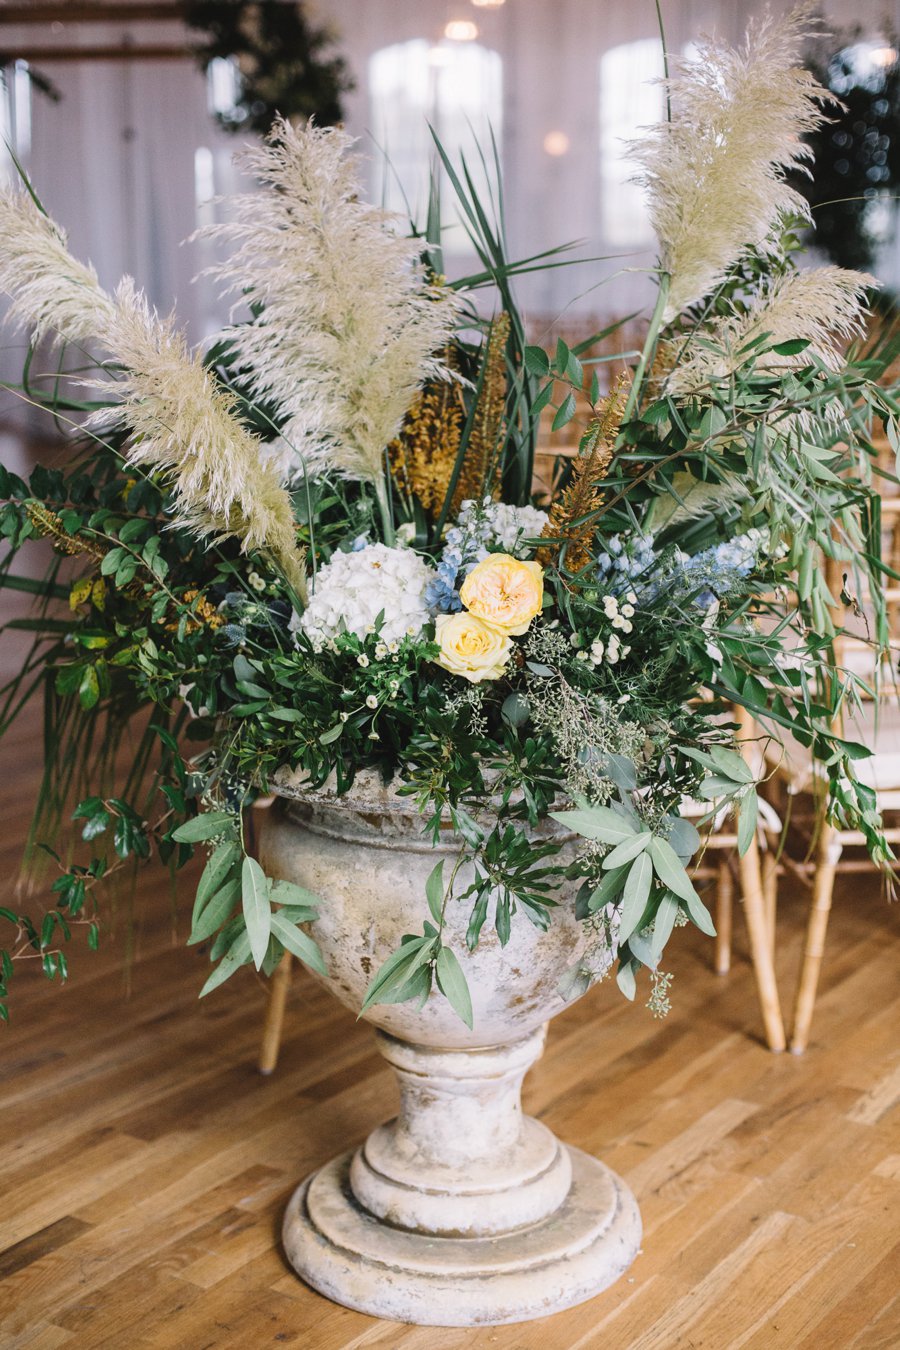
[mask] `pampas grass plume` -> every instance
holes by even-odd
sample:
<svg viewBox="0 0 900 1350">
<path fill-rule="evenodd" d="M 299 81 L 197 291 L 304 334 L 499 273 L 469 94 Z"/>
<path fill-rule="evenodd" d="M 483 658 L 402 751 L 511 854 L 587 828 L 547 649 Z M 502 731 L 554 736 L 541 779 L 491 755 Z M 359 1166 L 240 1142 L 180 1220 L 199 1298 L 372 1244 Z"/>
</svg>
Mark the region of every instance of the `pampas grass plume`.
<svg viewBox="0 0 900 1350">
<path fill-rule="evenodd" d="M 810 218 L 806 200 L 785 181 L 789 172 L 806 167 L 812 153 L 801 137 L 825 120 L 823 106 L 834 99 L 799 62 L 799 50 L 811 8 L 805 3 L 777 22 L 769 15 L 750 25 L 741 51 L 705 38 L 690 59 L 675 63 L 675 74 L 668 83 L 674 119 L 653 127 L 634 143 L 634 156 L 643 168 L 638 178 L 648 189 L 651 218 L 660 242 L 662 270 L 672 278 L 664 322 L 708 295 L 724 278 L 730 267 L 749 249 L 765 249 L 775 223 L 782 215 Z"/>
<path fill-rule="evenodd" d="M 353 139 L 339 129 L 297 128 L 280 119 L 263 146 L 243 153 L 241 165 L 263 183 L 262 191 L 231 199 L 236 219 L 201 231 L 202 236 L 224 240 L 233 250 L 227 262 L 208 269 L 232 293 L 262 305 L 253 323 L 232 325 L 225 333 L 257 399 L 276 404 L 285 418 L 280 460 L 285 476 L 296 477 L 308 469 L 331 468 L 348 477 L 376 482 L 385 470 L 385 448 L 395 437 L 424 380 L 452 378 L 436 354 L 445 349 L 456 323 L 458 304 L 448 288 L 426 284 L 420 242 L 398 233 L 395 219 L 361 200 L 354 164 L 347 154 Z"/>
<path fill-rule="evenodd" d="M 12 298 L 11 316 L 32 326 L 36 337 L 47 336 L 78 344 L 98 340 L 121 369 L 117 386 L 123 400 L 115 409 L 132 432 L 124 454 L 129 462 L 162 474 L 173 489 L 178 521 L 205 537 L 237 536 L 244 549 L 267 549 L 302 599 L 304 584 L 290 500 L 272 467 L 263 464 L 258 442 L 235 416 L 233 398 L 219 387 L 170 322 L 160 319 L 127 278 L 112 297 L 100 287 L 94 270 L 81 264 L 67 251 L 65 235 L 26 192 L 0 192 L 0 285 Z"/>
<path fill-rule="evenodd" d="M 670 392 L 683 395 L 697 391 L 716 379 L 726 378 L 752 353 L 749 344 L 766 337 L 766 347 L 798 339 L 806 339 L 809 347 L 791 356 L 766 350 L 758 360 L 762 368 L 769 369 L 807 363 L 812 352 L 830 369 L 838 369 L 844 344 L 865 331 L 865 292 L 879 283 L 870 275 L 830 266 L 783 275 L 753 299 L 745 313 L 715 320 L 710 326 L 699 330 L 686 348 L 678 366 L 669 373 L 666 384 Z"/>
</svg>

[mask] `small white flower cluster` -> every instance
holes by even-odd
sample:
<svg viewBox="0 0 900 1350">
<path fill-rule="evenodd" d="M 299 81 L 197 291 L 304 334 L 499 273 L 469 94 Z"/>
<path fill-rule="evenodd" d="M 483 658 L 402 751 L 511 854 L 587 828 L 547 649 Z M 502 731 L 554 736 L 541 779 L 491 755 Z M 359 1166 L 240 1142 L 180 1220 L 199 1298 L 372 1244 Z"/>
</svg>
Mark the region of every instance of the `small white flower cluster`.
<svg viewBox="0 0 900 1350">
<path fill-rule="evenodd" d="M 580 650 L 575 654 L 578 661 L 590 661 L 595 667 L 605 662 L 610 665 L 615 665 L 630 653 L 631 646 L 622 642 L 619 634 L 630 634 L 633 630 L 632 619 L 635 613 L 636 595 L 633 591 L 629 591 L 621 604 L 618 598 L 608 595 L 603 598 L 602 604 L 605 615 L 610 621 L 612 631 L 605 641 L 598 636 L 591 643 L 589 649 Z"/>
<path fill-rule="evenodd" d="M 608 595 L 604 597 L 603 602 L 604 613 L 611 622 L 612 628 L 627 634 L 633 630 L 632 618 L 635 612 L 635 606 L 637 599 L 635 592 L 629 591 L 625 597 L 625 603 L 621 604 L 615 596 Z"/>
<path fill-rule="evenodd" d="M 350 553 L 337 553 L 319 571 L 310 601 L 297 625 L 310 639 L 316 651 L 320 651 L 344 631 L 363 639 L 375 631 L 376 619 L 383 610 L 384 618 L 379 633 L 379 646 L 384 645 L 387 651 L 406 636 L 417 637 L 431 620 L 424 596 L 425 590 L 435 573 L 418 555 L 407 548 L 392 548 L 377 542 Z M 368 657 L 359 656 L 360 663 L 368 664 Z"/>
</svg>

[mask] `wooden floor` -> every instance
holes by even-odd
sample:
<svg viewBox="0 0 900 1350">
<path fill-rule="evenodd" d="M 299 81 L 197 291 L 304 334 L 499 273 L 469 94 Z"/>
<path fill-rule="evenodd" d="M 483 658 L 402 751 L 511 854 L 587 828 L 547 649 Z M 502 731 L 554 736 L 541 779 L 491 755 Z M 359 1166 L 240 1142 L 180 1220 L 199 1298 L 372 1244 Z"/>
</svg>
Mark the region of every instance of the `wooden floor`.
<svg viewBox="0 0 900 1350">
<path fill-rule="evenodd" d="M 30 971 L 14 980 L 13 1021 L 0 1050 L 0 1196 L 0 1346 L 45 1350 L 64 1346 L 148 1350 L 248 1350 L 283 1344 L 329 1350 L 371 1347 L 410 1350 L 565 1350 L 593 1346 L 616 1350 L 888 1349 L 900 1346 L 900 1178 L 897 911 L 856 878 L 838 898 L 813 1042 L 805 1058 L 773 1057 L 760 1045 L 758 1012 L 744 949 L 725 980 L 710 973 L 710 943 L 692 930 L 677 933 L 673 1013 L 661 1024 L 604 985 L 554 1020 L 547 1054 L 526 1083 L 526 1107 L 570 1142 L 601 1156 L 626 1177 L 638 1195 L 646 1226 L 643 1253 L 618 1285 L 587 1305 L 539 1323 L 471 1331 L 406 1328 L 335 1307 L 305 1287 L 289 1270 L 278 1245 L 279 1220 L 288 1195 L 300 1177 L 393 1112 L 396 1094 L 368 1031 L 306 977 L 293 986 L 281 1065 L 270 1080 L 253 1069 L 265 991 L 248 971 L 199 1005 L 205 958 L 173 935 L 169 897 L 156 876 L 140 892 L 141 924 L 126 997 L 122 969 L 125 923 L 100 954 L 77 953 L 69 987 L 51 989 Z M 23 823 L 24 747 L 5 754 L 0 789 L 5 842 L 0 859 L 10 876 Z M 800 905 L 784 904 L 780 972 L 787 986 L 799 959 Z"/>
</svg>

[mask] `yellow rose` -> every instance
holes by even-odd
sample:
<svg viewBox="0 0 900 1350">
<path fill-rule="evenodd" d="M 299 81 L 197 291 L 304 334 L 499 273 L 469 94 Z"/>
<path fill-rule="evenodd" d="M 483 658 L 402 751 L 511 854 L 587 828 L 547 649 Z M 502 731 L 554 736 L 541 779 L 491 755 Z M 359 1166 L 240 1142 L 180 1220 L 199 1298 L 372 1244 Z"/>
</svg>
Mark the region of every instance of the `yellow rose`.
<svg viewBox="0 0 900 1350">
<path fill-rule="evenodd" d="M 501 678 L 512 646 L 511 639 L 495 627 L 468 613 L 461 612 L 450 615 L 439 615 L 436 620 L 436 639 L 441 649 L 435 662 L 445 669 L 474 683 Z"/>
<path fill-rule="evenodd" d="M 543 593 L 543 570 L 536 561 L 523 562 L 504 554 L 491 554 L 477 565 L 468 575 L 460 591 L 462 602 L 470 612 L 506 633 L 517 636 L 525 633 L 534 617 L 541 612 Z"/>
</svg>

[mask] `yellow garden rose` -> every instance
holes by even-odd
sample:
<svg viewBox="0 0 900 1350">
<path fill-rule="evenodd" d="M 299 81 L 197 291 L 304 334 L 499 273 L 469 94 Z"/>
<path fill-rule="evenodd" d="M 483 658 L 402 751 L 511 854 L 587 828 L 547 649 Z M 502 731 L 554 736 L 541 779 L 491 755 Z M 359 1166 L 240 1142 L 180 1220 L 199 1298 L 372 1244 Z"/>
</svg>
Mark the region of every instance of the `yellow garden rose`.
<svg viewBox="0 0 900 1350">
<path fill-rule="evenodd" d="M 435 662 L 445 669 L 474 683 L 500 678 L 504 674 L 507 659 L 512 647 L 511 639 L 495 627 L 468 613 L 460 612 L 450 615 L 439 615 L 436 620 L 436 638 L 441 650 Z"/>
<path fill-rule="evenodd" d="M 462 602 L 471 613 L 506 633 L 517 636 L 525 633 L 534 617 L 541 612 L 543 593 L 543 570 L 536 561 L 520 561 L 506 554 L 491 554 L 477 565 L 468 575 L 460 591 Z"/>
</svg>

